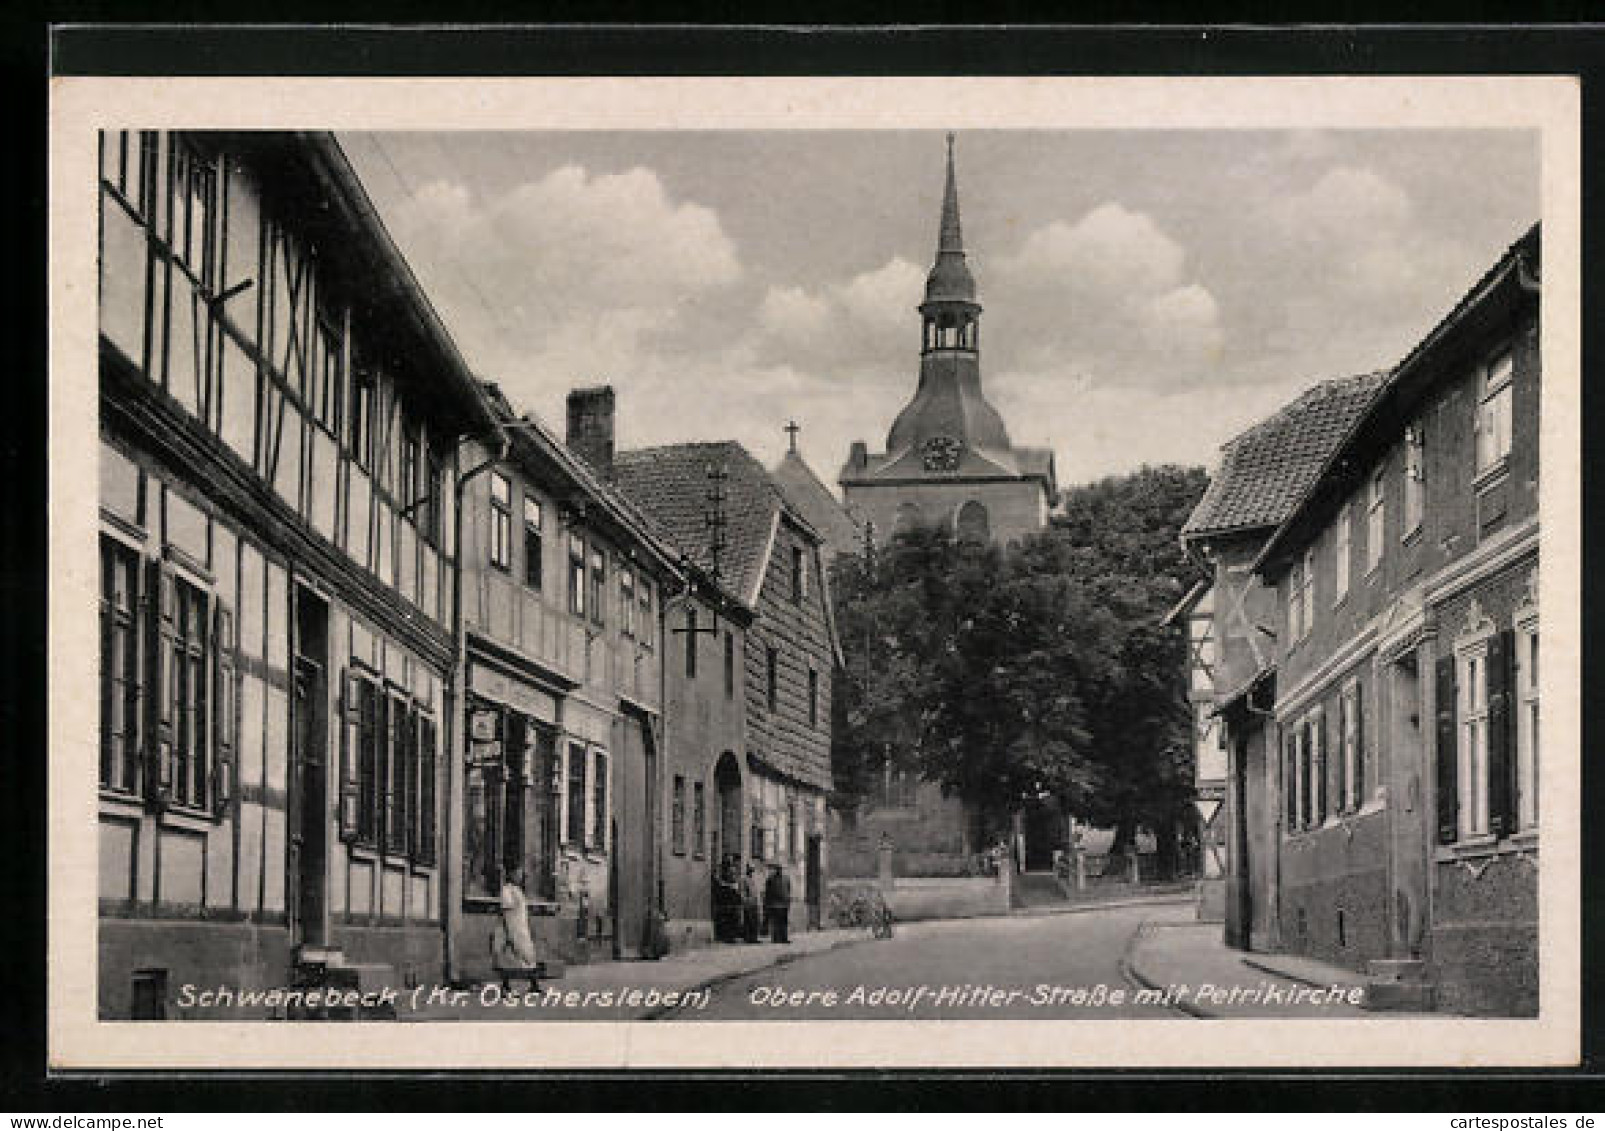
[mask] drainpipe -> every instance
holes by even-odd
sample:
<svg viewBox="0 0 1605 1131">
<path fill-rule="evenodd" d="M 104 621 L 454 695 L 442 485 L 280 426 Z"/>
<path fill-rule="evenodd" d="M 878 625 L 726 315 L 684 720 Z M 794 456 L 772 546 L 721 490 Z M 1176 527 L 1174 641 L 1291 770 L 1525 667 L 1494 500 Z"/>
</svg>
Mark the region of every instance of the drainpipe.
<svg viewBox="0 0 1605 1131">
<path fill-rule="evenodd" d="M 442 855 L 440 869 L 445 928 L 444 949 L 446 979 L 451 982 L 458 978 L 456 936 L 461 920 L 461 899 L 456 890 L 461 881 L 462 831 L 457 820 L 459 809 L 456 799 L 462 792 L 464 733 L 466 722 L 460 709 L 466 698 L 466 639 L 463 611 L 464 569 L 464 490 L 468 482 L 506 459 L 510 443 L 506 430 L 498 428 L 496 438 L 496 454 L 457 476 L 453 492 L 453 567 L 452 636 L 454 655 L 443 713 L 445 724 L 448 771 L 445 810 L 446 851 Z"/>
</svg>

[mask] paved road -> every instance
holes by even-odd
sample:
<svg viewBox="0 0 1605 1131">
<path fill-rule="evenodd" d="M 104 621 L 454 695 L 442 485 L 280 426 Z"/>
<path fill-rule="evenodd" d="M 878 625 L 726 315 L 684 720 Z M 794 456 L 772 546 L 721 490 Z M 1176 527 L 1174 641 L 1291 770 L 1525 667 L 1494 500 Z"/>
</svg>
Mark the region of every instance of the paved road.
<svg viewBox="0 0 1605 1131">
<path fill-rule="evenodd" d="M 1191 903 L 1126 907 L 1059 915 L 899 924 L 895 939 L 863 943 L 815 955 L 713 987 L 707 1008 L 673 1013 L 674 1020 L 891 1019 L 1020 1019 L 1177 1018 L 1180 1014 L 1163 1006 L 1135 1004 L 1136 989 L 1121 972 L 1121 956 L 1143 922 L 1194 918 Z"/>
</svg>

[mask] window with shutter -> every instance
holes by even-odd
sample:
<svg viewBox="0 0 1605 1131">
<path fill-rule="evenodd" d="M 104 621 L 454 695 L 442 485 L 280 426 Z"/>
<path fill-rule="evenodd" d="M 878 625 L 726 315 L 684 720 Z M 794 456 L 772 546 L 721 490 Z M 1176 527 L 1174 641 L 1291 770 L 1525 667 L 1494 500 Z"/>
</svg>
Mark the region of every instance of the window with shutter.
<svg viewBox="0 0 1605 1131">
<path fill-rule="evenodd" d="M 142 681 L 141 631 L 148 622 L 147 602 L 140 584 L 140 560 L 137 551 L 105 537 L 101 543 L 101 738 L 100 785 L 104 788 L 137 795 L 141 787 Z"/>
<path fill-rule="evenodd" d="M 213 651 L 215 666 L 213 701 L 215 714 L 212 730 L 215 742 L 211 775 L 213 812 L 220 817 L 226 813 L 232 800 L 235 762 L 238 693 L 233 610 L 220 601 L 215 606 Z"/>
<path fill-rule="evenodd" d="M 1354 737 L 1353 783 L 1352 787 L 1355 807 L 1359 807 L 1365 805 L 1366 771 L 1366 753 L 1363 700 L 1363 683 L 1357 681 L 1353 688 L 1351 708 Z"/>
<path fill-rule="evenodd" d="M 1488 641 L 1487 664 L 1487 682 L 1488 832 L 1495 837 L 1505 837 L 1516 831 L 1514 805 L 1516 791 L 1514 777 L 1515 766 L 1512 754 L 1512 725 L 1514 721 L 1511 708 L 1513 632 L 1505 628 Z"/>
<path fill-rule="evenodd" d="M 1455 843 L 1459 834 L 1459 800 L 1456 707 L 1458 696 L 1456 662 L 1452 655 L 1438 660 L 1435 673 L 1436 717 L 1436 807 L 1439 843 Z"/>
<path fill-rule="evenodd" d="M 363 680 L 356 670 L 348 667 L 342 676 L 341 709 L 341 736 L 338 809 L 337 818 L 341 838 L 349 843 L 358 837 L 360 825 L 361 793 L 359 766 L 362 737 L 361 721 L 362 717 Z"/>
<path fill-rule="evenodd" d="M 1513 701 L 1516 718 L 1517 749 L 1516 788 L 1517 828 L 1535 829 L 1539 821 L 1538 791 L 1539 785 L 1539 681 L 1539 631 L 1536 604 L 1530 601 L 1517 609 L 1516 618 Z"/>
</svg>

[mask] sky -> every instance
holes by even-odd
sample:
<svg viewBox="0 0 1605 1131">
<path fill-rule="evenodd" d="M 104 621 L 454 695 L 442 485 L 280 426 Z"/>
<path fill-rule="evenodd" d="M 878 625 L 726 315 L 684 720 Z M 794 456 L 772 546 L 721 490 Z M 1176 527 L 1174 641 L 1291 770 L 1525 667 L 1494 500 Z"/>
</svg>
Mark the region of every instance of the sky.
<svg viewBox="0 0 1605 1131">
<path fill-rule="evenodd" d="M 876 452 L 918 378 L 919 304 L 936 241 L 945 147 L 940 131 L 753 131 L 341 133 L 340 139 L 380 213 L 473 370 L 561 432 L 568 389 L 606 383 L 616 388 L 619 447 L 736 438 L 768 464 L 785 452 L 787 420 L 798 422 L 801 454 L 832 484 L 854 439 Z M 965 245 L 980 295 L 982 384 L 1019 445 L 1052 446 L 1061 486 L 1163 463 L 1214 465 L 1220 444 L 1321 379 L 1388 367 L 1397 363 L 1539 214 L 1538 134 L 1524 131 L 1008 131 L 960 132 L 955 152 Z"/>
</svg>

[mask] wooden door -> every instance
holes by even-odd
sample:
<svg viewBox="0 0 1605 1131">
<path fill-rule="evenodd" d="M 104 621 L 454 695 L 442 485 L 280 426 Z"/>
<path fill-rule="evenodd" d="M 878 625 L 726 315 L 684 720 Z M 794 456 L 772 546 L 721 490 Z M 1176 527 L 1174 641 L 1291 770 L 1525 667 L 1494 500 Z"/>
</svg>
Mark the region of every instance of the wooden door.
<svg viewBox="0 0 1605 1131">
<path fill-rule="evenodd" d="M 295 656 L 293 679 L 293 734 L 289 853 L 290 911 L 292 919 L 292 946 L 327 946 L 327 707 L 323 669 L 317 662 L 304 656 Z"/>
</svg>

